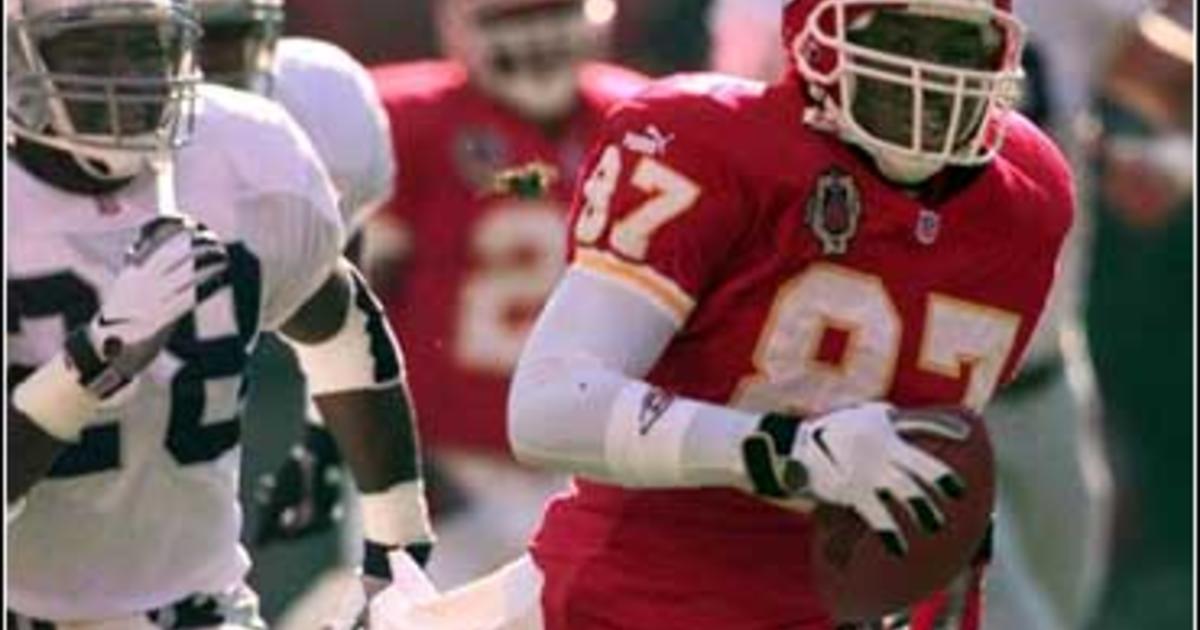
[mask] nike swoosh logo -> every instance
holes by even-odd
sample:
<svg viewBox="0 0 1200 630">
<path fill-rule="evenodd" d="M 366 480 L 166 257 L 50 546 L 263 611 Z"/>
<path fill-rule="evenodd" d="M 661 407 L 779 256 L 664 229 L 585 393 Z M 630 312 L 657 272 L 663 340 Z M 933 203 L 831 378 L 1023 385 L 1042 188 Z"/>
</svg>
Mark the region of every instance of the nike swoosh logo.
<svg viewBox="0 0 1200 630">
<path fill-rule="evenodd" d="M 100 326 L 105 327 L 120 325 L 132 321 L 131 318 L 121 318 L 109 319 L 102 315 L 100 315 L 97 322 Z"/>
<path fill-rule="evenodd" d="M 812 439 L 823 452 L 824 452 L 828 459 L 836 464 L 836 459 L 827 444 L 824 438 L 825 428 L 822 427 L 815 430 L 812 435 Z"/>
</svg>

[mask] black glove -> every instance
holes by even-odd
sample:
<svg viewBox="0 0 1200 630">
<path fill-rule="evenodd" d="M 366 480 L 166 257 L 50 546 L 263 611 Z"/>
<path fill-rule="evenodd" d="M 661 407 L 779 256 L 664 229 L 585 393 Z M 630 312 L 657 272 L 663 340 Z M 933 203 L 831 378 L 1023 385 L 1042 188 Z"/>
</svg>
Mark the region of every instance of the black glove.
<svg viewBox="0 0 1200 630">
<path fill-rule="evenodd" d="M 296 445 L 287 459 L 275 473 L 260 478 L 255 500 L 259 507 L 259 523 L 254 541 L 257 546 L 266 546 L 274 542 L 296 540 L 331 530 L 343 515 L 341 458 L 334 440 L 327 430 L 316 425 L 306 424 L 305 436 L 301 443 Z"/>
</svg>

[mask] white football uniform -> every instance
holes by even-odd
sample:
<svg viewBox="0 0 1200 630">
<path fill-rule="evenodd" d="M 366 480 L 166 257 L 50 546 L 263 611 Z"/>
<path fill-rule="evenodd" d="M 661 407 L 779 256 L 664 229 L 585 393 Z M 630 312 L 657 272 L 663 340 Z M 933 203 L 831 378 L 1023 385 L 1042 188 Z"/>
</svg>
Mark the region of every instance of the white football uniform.
<svg viewBox="0 0 1200 630">
<path fill-rule="evenodd" d="M 326 167 L 340 196 L 339 204 L 348 237 L 364 223 L 371 212 L 391 198 L 395 169 L 389 122 L 376 88 L 367 70 L 347 52 L 333 44 L 308 38 L 286 37 L 279 41 L 276 50 L 271 97 L 284 106 L 309 136 Z"/>
<path fill-rule="evenodd" d="M 395 179 L 395 161 L 389 120 L 373 80 L 365 67 L 346 51 L 332 43 L 306 37 L 283 37 L 276 44 L 269 97 L 284 106 L 309 137 L 329 174 L 339 197 L 338 203 L 347 241 L 364 225 L 371 215 L 391 198 Z M 357 558 L 361 541 L 357 501 L 348 501 L 343 546 L 350 557 Z M 309 422 L 321 423 L 319 412 L 309 398 L 306 413 Z M 354 487 L 347 478 L 344 483 L 347 492 Z M 307 391 L 301 384 L 293 386 L 299 391 Z"/>
<path fill-rule="evenodd" d="M 239 416 L 246 389 L 246 365 L 262 331 L 277 328 L 318 288 L 338 259 L 343 232 L 331 183 L 309 140 L 281 107 L 258 96 L 206 85 L 199 90 L 194 138 L 174 155 L 174 186 L 178 207 L 217 233 L 228 245 L 231 261 L 223 283 L 181 321 L 163 351 L 139 378 L 92 418 L 80 441 L 60 455 L 51 473 L 29 492 L 24 512 L 10 524 L 8 543 L 8 603 L 22 615 L 51 620 L 93 620 L 128 615 L 164 606 L 191 594 L 223 591 L 242 579 L 250 562 L 239 545 L 242 517 L 238 504 Z M 70 195 L 35 178 L 10 158 L 5 160 L 8 188 L 7 282 L 10 299 L 8 341 L 10 370 L 41 365 L 59 351 L 69 330 L 93 318 L 100 294 L 113 279 L 140 226 L 159 212 L 155 178 L 148 172 L 110 197 Z"/>
</svg>

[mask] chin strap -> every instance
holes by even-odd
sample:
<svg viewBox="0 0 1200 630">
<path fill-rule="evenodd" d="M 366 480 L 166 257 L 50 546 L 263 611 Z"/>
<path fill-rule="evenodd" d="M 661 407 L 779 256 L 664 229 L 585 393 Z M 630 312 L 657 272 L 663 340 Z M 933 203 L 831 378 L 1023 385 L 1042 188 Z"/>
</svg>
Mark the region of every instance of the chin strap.
<svg viewBox="0 0 1200 630">
<path fill-rule="evenodd" d="M 871 149 L 860 144 L 872 157 L 877 168 L 884 177 L 897 184 L 908 186 L 917 185 L 927 180 L 935 175 L 946 166 L 942 162 L 892 154 L 886 150 Z"/>
<path fill-rule="evenodd" d="M 148 164 L 148 156 L 141 151 L 128 151 L 89 149 L 83 149 L 60 137 L 47 133 L 36 133 L 15 124 L 10 126 L 10 131 L 23 143 L 35 144 L 60 153 L 69 158 L 84 175 L 98 182 L 125 182 L 139 174 Z"/>
<path fill-rule="evenodd" d="M 124 181 L 132 178 L 142 171 L 146 163 L 140 156 L 126 158 L 125 156 L 111 156 L 102 160 L 72 151 L 70 154 L 78 166 L 89 176 L 102 181 Z"/>
<path fill-rule="evenodd" d="M 14 134 L 14 140 L 10 146 L 14 157 L 30 173 L 53 187 L 73 193 L 90 196 L 99 196 L 109 194 L 119 189 L 128 183 L 129 179 L 115 180 L 94 178 L 81 168 L 70 153 L 38 142 L 21 135 Z"/>
</svg>

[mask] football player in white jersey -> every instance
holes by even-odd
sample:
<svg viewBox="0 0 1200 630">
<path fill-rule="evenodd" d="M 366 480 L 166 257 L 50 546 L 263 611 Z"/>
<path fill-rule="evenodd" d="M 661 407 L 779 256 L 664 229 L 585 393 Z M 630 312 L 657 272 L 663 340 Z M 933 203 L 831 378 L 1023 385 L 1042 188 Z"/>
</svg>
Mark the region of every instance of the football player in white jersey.
<svg viewBox="0 0 1200 630">
<path fill-rule="evenodd" d="M 348 53 L 334 44 L 306 37 L 282 37 L 285 15 L 285 0 L 194 0 L 204 33 L 197 57 L 206 80 L 263 95 L 283 105 L 308 135 L 332 178 L 347 231 L 347 253 L 356 257 L 362 250 L 359 228 L 392 194 L 395 169 L 388 118 L 367 69 Z M 263 478 L 255 498 L 263 502 L 253 541 L 259 546 L 318 534 L 333 527 L 336 514 L 353 523 L 358 514 L 355 501 L 342 503 L 344 481 L 340 456 L 317 412 L 310 407 L 306 412 L 304 435 L 275 474 Z M 290 378 L 277 382 L 277 388 L 263 398 L 290 399 L 303 394 L 304 382 Z M 354 564 L 357 554 L 352 527 L 342 528 L 348 564 Z M 335 578 L 321 578 L 339 592 L 348 572 L 338 571 Z M 271 578 L 280 574 L 267 570 L 260 583 L 265 592 L 271 589 Z M 288 352 L 274 353 L 274 361 L 293 363 Z M 298 372 L 289 365 L 279 370 L 280 374 L 294 375 Z"/>
<path fill-rule="evenodd" d="M 282 37 L 285 0 L 194 0 L 204 31 L 198 59 L 207 80 L 259 93 L 283 105 L 308 135 L 329 172 L 339 196 L 339 205 L 348 228 L 346 236 L 352 236 L 367 218 L 391 197 L 395 168 L 387 116 L 367 69 L 347 52 L 332 43 L 304 37 Z"/>
<path fill-rule="evenodd" d="M 317 404 L 346 457 L 363 497 L 365 539 L 364 584 L 374 588 L 389 577 L 387 551 L 407 547 L 415 556 L 427 553 L 431 539 L 421 490 L 402 357 L 374 299 L 351 266 L 340 260 L 343 231 L 331 183 L 310 142 L 283 109 L 259 97 L 214 86 L 199 86 L 192 53 L 200 29 L 188 0 L 12 0 L 5 3 L 9 50 L 6 155 L 9 386 L 8 625 L 19 628 L 261 628 L 254 596 L 243 583 L 249 562 L 238 544 L 241 516 L 237 503 L 240 410 L 247 387 L 246 363 L 263 332 L 279 330 L 295 348 Z"/>
</svg>

